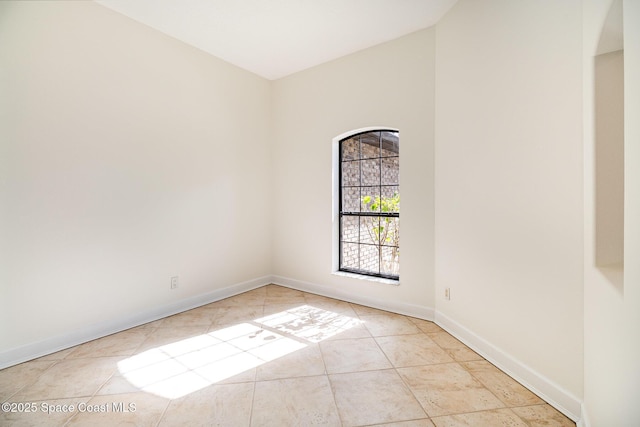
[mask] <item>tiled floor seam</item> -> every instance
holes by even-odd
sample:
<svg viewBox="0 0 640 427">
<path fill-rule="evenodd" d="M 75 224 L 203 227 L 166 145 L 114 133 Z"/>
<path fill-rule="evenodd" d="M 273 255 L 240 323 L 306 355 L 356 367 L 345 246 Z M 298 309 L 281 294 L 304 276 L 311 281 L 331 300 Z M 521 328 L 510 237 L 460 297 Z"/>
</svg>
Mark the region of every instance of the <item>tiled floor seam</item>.
<svg viewBox="0 0 640 427">
<path fill-rule="evenodd" d="M 339 423 L 344 425 L 343 418 L 338 410 L 338 403 L 336 399 L 336 389 L 332 380 L 332 375 L 339 375 L 366 372 L 374 372 L 389 371 L 393 369 L 395 375 L 400 378 L 402 384 L 416 403 L 421 407 L 426 417 L 409 420 L 397 421 L 395 422 L 415 421 L 460 415 L 483 413 L 500 410 L 501 411 L 506 409 L 516 419 L 520 420 L 526 425 L 530 425 L 524 417 L 532 418 L 521 410 L 522 416 L 514 410 L 520 408 L 544 407 L 549 405 L 543 398 L 538 402 L 513 405 L 510 405 L 500 397 L 503 384 L 505 385 L 507 391 L 513 391 L 518 397 L 517 390 L 510 389 L 510 383 L 502 383 L 497 379 L 491 377 L 489 372 L 478 369 L 471 369 L 471 364 L 465 364 L 468 362 L 482 361 L 490 363 L 478 355 L 478 359 L 462 360 L 457 360 L 456 357 L 461 358 L 467 357 L 462 348 L 459 349 L 452 340 L 450 345 L 446 335 L 451 336 L 445 330 L 435 331 L 430 333 L 422 328 L 429 330 L 432 328 L 427 324 L 421 324 L 411 319 L 409 316 L 397 315 L 402 317 L 410 322 L 421 331 L 419 332 L 407 332 L 385 334 L 374 336 L 371 329 L 365 324 L 363 328 L 368 333 L 369 337 L 339 338 L 331 338 L 336 341 L 351 339 L 356 340 L 373 339 L 379 352 L 383 355 L 389 366 L 388 368 L 369 369 L 343 372 L 338 372 L 330 375 L 327 368 L 326 355 L 319 344 L 318 349 L 322 365 L 324 369 L 322 375 L 304 374 L 296 375 L 295 373 L 285 372 L 285 377 L 269 379 L 263 381 L 272 381 L 312 377 L 324 377 L 330 388 L 331 394 Z M 421 404 L 414 391 L 409 385 L 406 379 L 400 374 L 399 370 L 405 368 L 433 366 L 451 364 L 456 364 L 475 380 L 478 382 L 483 389 L 496 399 L 496 403 L 500 402 L 503 406 L 499 408 L 451 413 L 446 415 L 436 416 L 432 418 L 426 409 Z M 448 355 L 453 360 L 449 361 L 434 363 L 422 363 L 404 366 L 406 363 L 398 363 L 397 367 L 392 361 L 392 359 L 398 361 L 394 354 L 385 352 L 380 340 L 387 337 L 398 337 L 418 334 L 422 337 L 431 339 L 437 348 Z M 71 358 L 67 357 L 72 353 L 67 353 L 60 359 L 56 360 L 52 360 L 50 365 L 40 372 L 30 381 L 24 384 L 7 398 L 7 401 L 38 383 L 42 377 L 64 361 L 97 359 L 101 358 L 100 353 L 84 355 L 83 357 Z M 347 301 L 342 301 L 346 303 L 356 317 L 360 320 L 370 318 L 374 327 L 373 331 L 380 333 L 383 329 L 386 333 L 386 325 L 383 324 L 381 329 L 380 319 L 389 314 L 396 314 L 380 310 L 371 309 L 358 305 L 358 310 L 355 309 L 356 305 Z M 255 421 L 254 415 L 256 400 L 256 388 L 258 381 L 258 371 L 256 368 L 252 373 L 253 379 L 251 380 L 251 375 L 247 376 L 246 380 L 241 382 L 251 383 L 251 397 L 249 411 L 249 424 Z M 285 295 L 287 291 L 276 285 L 267 285 L 264 294 L 263 301 L 270 297 L 273 300 L 282 299 L 283 301 L 287 299 Z M 64 399 L 83 398 L 88 397 L 88 400 L 95 399 L 98 395 L 103 387 L 118 374 L 117 366 L 112 373 L 102 382 L 90 396 L 54 397 L 49 399 Z M 173 329 L 168 323 L 163 329 L 162 324 L 150 328 L 142 342 L 131 352 L 130 356 L 138 353 L 157 331 L 164 329 Z M 163 409 L 162 404 L 157 407 L 160 416 L 154 424 L 157 427 L 162 425 L 163 420 L 166 421 L 167 412 L 176 399 L 168 399 Z M 303 342 L 303 339 L 288 334 L 276 328 L 268 328 L 263 325 L 259 325 L 261 328 L 269 330 Z M 300 292 L 294 296 L 301 297 L 307 305 L 313 305 L 313 298 L 309 298 L 310 293 Z M 535 394 L 501 370 L 493 365 L 500 372 L 522 387 L 529 392 Z M 446 348 L 434 339 L 434 335 L 440 335 L 444 342 L 448 347 Z M 69 425 L 75 419 L 78 414 L 74 414 L 62 424 Z M 268 305 L 264 303 L 254 305 L 261 307 L 263 316 L 266 312 Z M 206 328 L 210 332 L 215 324 L 213 319 Z M 252 317 L 243 318 L 237 322 L 251 322 Z M 505 394 L 506 398 L 512 402 L 519 401 Z M 108 357 L 128 357 L 125 355 L 120 355 L 112 354 Z M 124 394 L 135 393 L 135 391 L 129 391 L 116 394 Z M 373 426 L 381 424 L 362 424 L 362 426 Z M 45 401 L 48 399 L 43 399 L 38 395 L 40 401 Z M 278 301 L 277 305 L 286 303 Z M 270 290 L 272 295 L 266 294 Z M 342 302 L 333 298 L 328 298 L 340 302 Z M 340 348 L 340 344 L 333 346 Z M 231 299 L 237 297 L 238 295 L 229 298 Z M 247 391 L 250 389 L 247 383 Z M 91 388 L 85 391 L 91 392 Z M 488 381 L 489 386 L 484 384 Z M 287 373 L 293 375 L 288 377 Z M 377 319 L 372 316 L 379 316 Z M 260 295 L 255 296 L 259 299 Z M 249 350 L 243 350 L 244 353 Z M 419 341 L 418 337 L 415 341 Z"/>
<path fill-rule="evenodd" d="M 474 374 L 475 373 L 464 365 L 460 364 L 470 375 L 492 394 L 501 402 L 505 405 L 506 408 L 513 408 L 533 406 L 548 404 L 547 402 L 528 388 L 523 385 L 519 382 L 514 379 L 503 371 L 491 364 L 491 366 L 495 367 L 497 370 L 505 375 L 510 379 L 538 398 L 542 402 L 529 404 L 519 405 L 511 405 L 505 401 L 496 393 L 492 389 L 485 385 L 481 378 Z"/>
<path fill-rule="evenodd" d="M 422 405 L 412 389 L 406 382 L 397 370 L 398 368 L 390 359 L 386 352 L 382 348 L 376 338 L 379 337 L 373 337 L 374 341 L 378 347 L 389 363 L 395 373 L 402 382 L 407 390 L 410 392 L 416 402 L 423 410 L 428 418 L 429 416 L 426 410 Z"/>
<path fill-rule="evenodd" d="M 253 421 L 253 413 L 255 405 L 255 398 L 256 382 L 257 382 L 254 378 L 252 390 L 251 405 L 249 413 L 249 426 L 251 426 Z"/>
<path fill-rule="evenodd" d="M 474 414 L 479 414 L 490 411 L 506 410 L 508 411 L 520 420 L 527 426 L 531 425 L 527 421 L 523 419 L 510 408 L 511 407 L 504 407 L 496 408 L 488 410 L 484 410 L 470 411 L 440 415 L 428 418 L 431 420 L 447 417 Z"/>
</svg>

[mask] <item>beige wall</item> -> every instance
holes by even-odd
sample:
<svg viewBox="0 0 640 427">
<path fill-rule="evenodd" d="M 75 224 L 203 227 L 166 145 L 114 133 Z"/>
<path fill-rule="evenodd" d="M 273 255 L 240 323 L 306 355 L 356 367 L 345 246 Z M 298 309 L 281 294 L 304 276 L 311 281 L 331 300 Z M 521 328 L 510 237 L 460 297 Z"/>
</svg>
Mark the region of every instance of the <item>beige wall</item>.
<svg viewBox="0 0 640 427">
<path fill-rule="evenodd" d="M 274 85 L 274 114 L 273 185 L 274 197 L 273 260 L 274 274 L 324 286 L 326 290 L 428 308 L 433 308 L 433 152 L 434 29 L 426 29 L 401 38 L 313 68 L 276 81 Z M 401 285 L 395 286 L 332 275 L 332 139 L 346 132 L 370 126 L 383 126 L 400 130 L 400 189 L 402 196 L 401 237 Z"/>
<path fill-rule="evenodd" d="M 581 5 L 580 0 L 515 2 L 511 0 L 460 0 L 437 26 L 436 41 L 436 243 L 436 310 L 458 323 L 558 386 L 579 401 L 583 391 L 582 358 L 583 344 L 582 237 L 583 225 L 581 111 Z M 444 290 L 451 288 L 451 301 L 444 300 Z"/>
<path fill-rule="evenodd" d="M 611 0 L 553 1 L 461 0 L 437 26 L 270 83 L 90 2 L 0 2 L 0 354 L 13 348 L 271 274 L 305 285 L 321 285 L 328 293 L 356 296 L 439 314 L 461 326 L 492 347 L 584 403 L 585 426 L 625 426 L 640 418 L 636 397 L 640 378 L 640 196 L 640 124 L 640 5 L 634 0 L 624 0 L 625 78 L 624 276 L 616 287 L 596 264 L 595 202 L 594 57 Z M 332 275 L 332 139 L 348 130 L 380 125 L 401 130 L 402 250 L 401 285 L 394 286 Z M 169 276 L 180 275 L 180 289 L 169 291 Z M 443 299 L 446 287 L 451 288 L 451 301 Z"/>
<path fill-rule="evenodd" d="M 640 418 L 640 407 L 638 403 L 638 390 L 640 386 L 640 265 L 640 174 L 640 124 L 637 119 L 640 113 L 640 5 L 637 1 L 585 0 L 583 20 L 584 117 L 585 185 L 584 315 L 584 379 L 585 385 L 584 400 L 585 426 L 634 426 Z M 600 140 L 601 134 L 595 131 L 597 122 L 601 120 L 596 114 L 600 109 L 593 100 L 603 99 L 594 95 L 602 86 L 596 71 L 606 73 L 606 84 L 614 88 L 615 79 L 619 79 L 622 64 L 624 72 L 624 100 L 606 98 L 605 114 L 609 115 L 615 106 L 624 103 L 624 266 L 619 265 L 604 267 L 597 263 L 602 231 L 597 214 L 599 210 L 596 184 L 603 185 L 594 167 L 603 156 L 606 162 L 611 154 L 616 155 L 615 139 Z M 615 258 L 620 257 L 618 229 L 609 229 L 610 236 L 604 237 L 615 244 Z M 612 24 L 624 33 L 624 61 L 620 49 L 622 44 L 612 29 Z M 618 188 L 611 188 L 611 192 L 623 191 L 618 182 Z M 608 97 L 615 93 L 609 87 Z M 603 53 L 601 46 L 609 47 Z"/>
<path fill-rule="evenodd" d="M 0 352 L 145 311 L 246 280 L 270 274 L 270 207 L 270 83 L 91 2 L 0 2 L 0 306 L 1 326 Z M 180 289 L 170 291 L 170 276 L 180 276 Z"/>
<path fill-rule="evenodd" d="M 594 159 L 596 252 L 595 256 L 596 264 L 604 269 L 617 269 L 622 268 L 624 253 L 623 249 L 624 217 L 624 98 L 624 56 L 622 50 L 597 55 L 594 59 L 594 80 L 595 154 Z"/>
</svg>

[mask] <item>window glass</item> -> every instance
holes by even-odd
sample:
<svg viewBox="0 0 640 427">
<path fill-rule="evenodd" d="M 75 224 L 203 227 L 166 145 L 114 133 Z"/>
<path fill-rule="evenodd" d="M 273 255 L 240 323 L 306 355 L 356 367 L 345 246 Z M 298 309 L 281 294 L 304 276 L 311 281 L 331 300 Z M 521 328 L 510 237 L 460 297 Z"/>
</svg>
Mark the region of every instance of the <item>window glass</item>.
<svg viewBox="0 0 640 427">
<path fill-rule="evenodd" d="M 400 254 L 399 235 L 400 213 L 399 168 L 399 135 L 397 131 L 382 130 L 360 133 L 341 140 L 339 144 L 339 195 L 340 201 L 339 270 L 365 275 L 395 279 L 399 279 L 399 258 Z"/>
</svg>

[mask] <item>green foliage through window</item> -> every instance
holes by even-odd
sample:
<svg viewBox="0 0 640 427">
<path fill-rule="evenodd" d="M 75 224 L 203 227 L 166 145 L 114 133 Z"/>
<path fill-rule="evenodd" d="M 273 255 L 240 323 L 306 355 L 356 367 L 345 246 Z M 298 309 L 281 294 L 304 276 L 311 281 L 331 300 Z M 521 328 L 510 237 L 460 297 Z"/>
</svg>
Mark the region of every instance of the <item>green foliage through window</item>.
<svg viewBox="0 0 640 427">
<path fill-rule="evenodd" d="M 381 262 L 385 264 L 382 267 L 384 271 L 392 271 L 398 274 L 397 270 L 399 254 L 399 218 L 395 217 L 382 217 L 366 217 L 367 226 L 366 229 L 371 240 L 377 244 Z M 369 211 L 387 213 L 396 212 L 400 212 L 400 196 L 397 192 L 392 197 L 378 196 L 362 196 L 362 202 L 363 206 L 367 206 Z M 383 256 L 382 250 L 384 246 L 391 246 L 390 258 Z"/>
</svg>

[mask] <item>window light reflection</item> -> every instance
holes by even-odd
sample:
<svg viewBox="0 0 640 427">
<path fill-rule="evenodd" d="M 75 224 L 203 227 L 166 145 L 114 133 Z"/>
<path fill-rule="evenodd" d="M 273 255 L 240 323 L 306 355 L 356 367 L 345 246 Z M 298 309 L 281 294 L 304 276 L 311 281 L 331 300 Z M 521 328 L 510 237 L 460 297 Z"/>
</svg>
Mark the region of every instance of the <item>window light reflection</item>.
<svg viewBox="0 0 640 427">
<path fill-rule="evenodd" d="M 242 323 L 151 349 L 118 362 L 119 371 L 126 380 L 140 390 L 171 399 L 178 398 L 224 380 L 232 377 L 306 347 L 310 343 L 316 343 L 354 327 L 362 322 L 358 319 L 308 305 L 304 305 L 247 322 Z"/>
</svg>

